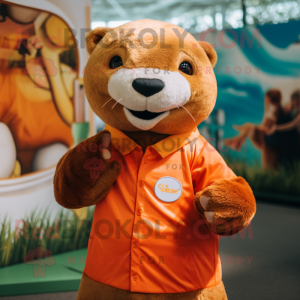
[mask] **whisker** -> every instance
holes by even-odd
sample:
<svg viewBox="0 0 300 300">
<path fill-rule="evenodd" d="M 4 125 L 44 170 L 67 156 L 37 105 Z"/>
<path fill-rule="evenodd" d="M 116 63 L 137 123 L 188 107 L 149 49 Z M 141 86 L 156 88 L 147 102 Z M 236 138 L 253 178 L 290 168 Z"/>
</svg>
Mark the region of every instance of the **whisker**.
<svg viewBox="0 0 300 300">
<path fill-rule="evenodd" d="M 122 98 L 115 103 L 112 108 L 113 109 L 124 97 Z"/>
<path fill-rule="evenodd" d="M 118 94 L 114 96 L 109 99 L 102 107 L 102 108 L 110 101 L 115 97 L 119 95 L 120 94 Z"/>
<path fill-rule="evenodd" d="M 113 97 L 109 99 L 102 107 L 103 108 L 107 103 L 113 99 Z"/>
<path fill-rule="evenodd" d="M 185 107 L 181 105 L 176 103 L 176 105 L 178 105 L 183 108 L 187 111 L 194 121 L 195 121 L 194 117 L 192 115 Z M 179 107 L 178 106 L 178 108 L 179 108 Z"/>
</svg>

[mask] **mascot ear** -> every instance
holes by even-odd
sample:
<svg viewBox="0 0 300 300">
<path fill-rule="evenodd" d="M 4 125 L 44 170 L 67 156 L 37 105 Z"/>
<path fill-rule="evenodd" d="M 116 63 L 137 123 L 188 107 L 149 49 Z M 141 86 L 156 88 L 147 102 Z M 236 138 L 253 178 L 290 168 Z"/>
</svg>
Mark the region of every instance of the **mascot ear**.
<svg viewBox="0 0 300 300">
<path fill-rule="evenodd" d="M 199 45 L 202 47 L 209 59 L 211 63 L 212 67 L 214 67 L 217 61 L 217 54 L 212 45 L 205 41 L 198 41 Z"/>
<path fill-rule="evenodd" d="M 89 54 L 93 54 L 92 53 L 98 44 L 101 40 L 108 32 L 112 30 L 112 28 L 108 27 L 100 27 L 96 28 L 90 32 L 88 34 L 86 37 L 86 44 L 87 50 Z"/>
</svg>

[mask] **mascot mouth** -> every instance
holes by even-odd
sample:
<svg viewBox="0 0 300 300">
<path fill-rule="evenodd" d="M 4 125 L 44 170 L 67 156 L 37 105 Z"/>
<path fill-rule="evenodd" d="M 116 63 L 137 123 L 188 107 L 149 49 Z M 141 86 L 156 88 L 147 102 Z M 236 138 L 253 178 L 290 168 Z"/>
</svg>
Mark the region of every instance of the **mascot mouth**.
<svg viewBox="0 0 300 300">
<path fill-rule="evenodd" d="M 127 118 L 130 123 L 136 127 L 142 130 L 148 130 L 155 126 L 158 123 L 163 119 L 168 116 L 170 112 L 169 110 L 167 111 L 156 113 L 145 110 L 146 111 L 136 111 L 129 109 L 124 106 L 124 111 Z"/>
<path fill-rule="evenodd" d="M 135 111 L 127 108 L 130 112 L 131 114 L 137 118 L 144 120 L 151 120 L 166 112 L 161 112 L 157 113 L 148 111 L 149 110 L 141 111 Z"/>
</svg>

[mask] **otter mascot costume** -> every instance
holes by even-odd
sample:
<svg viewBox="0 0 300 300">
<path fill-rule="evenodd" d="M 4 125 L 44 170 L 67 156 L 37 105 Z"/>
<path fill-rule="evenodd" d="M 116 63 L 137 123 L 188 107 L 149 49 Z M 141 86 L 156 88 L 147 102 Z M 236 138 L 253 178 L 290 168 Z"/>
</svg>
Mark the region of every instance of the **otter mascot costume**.
<svg viewBox="0 0 300 300">
<path fill-rule="evenodd" d="M 65 208 L 74 209 L 95 205 L 95 209 L 88 247 L 87 257 L 77 299 L 96 300 L 154 299 L 207 300 L 223 300 L 227 298 L 222 280 L 218 249 L 218 236 L 235 234 L 249 224 L 256 211 L 255 199 L 250 187 L 244 179 L 235 175 L 219 154 L 199 133 L 197 125 L 208 117 L 214 107 L 217 94 L 217 85 L 213 70 L 217 57 L 213 47 L 206 42 L 197 42 L 194 37 L 180 27 L 168 23 L 151 20 L 132 21 L 116 28 L 97 28 L 88 34 L 86 42 L 90 57 L 85 70 L 84 83 L 86 94 L 92 109 L 106 124 L 105 130 L 86 140 L 65 154 L 58 163 L 54 180 L 56 201 Z"/>
</svg>

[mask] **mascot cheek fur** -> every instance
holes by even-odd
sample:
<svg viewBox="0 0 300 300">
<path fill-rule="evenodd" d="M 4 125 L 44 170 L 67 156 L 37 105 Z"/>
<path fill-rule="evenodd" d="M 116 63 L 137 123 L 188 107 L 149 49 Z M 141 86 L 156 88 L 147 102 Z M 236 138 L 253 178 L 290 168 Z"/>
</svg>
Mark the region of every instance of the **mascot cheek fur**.
<svg viewBox="0 0 300 300">
<path fill-rule="evenodd" d="M 64 207 L 72 209 L 96 205 L 85 267 L 77 299 L 140 299 L 227 300 L 222 278 L 218 254 L 218 236 L 235 234 L 249 224 L 256 211 L 255 199 L 250 187 L 244 179 L 235 175 L 215 149 L 200 134 L 197 127 L 211 112 L 215 104 L 217 92 L 216 80 L 213 71 L 217 56 L 212 46 L 205 42 L 198 42 L 188 33 L 178 26 L 154 20 L 139 20 L 114 28 L 97 28 L 88 34 L 86 41 L 88 51 L 91 55 L 87 65 L 84 81 L 86 95 L 93 110 L 106 124 L 105 130 L 88 139 L 65 154 L 58 163 L 54 181 L 56 201 Z"/>
</svg>

